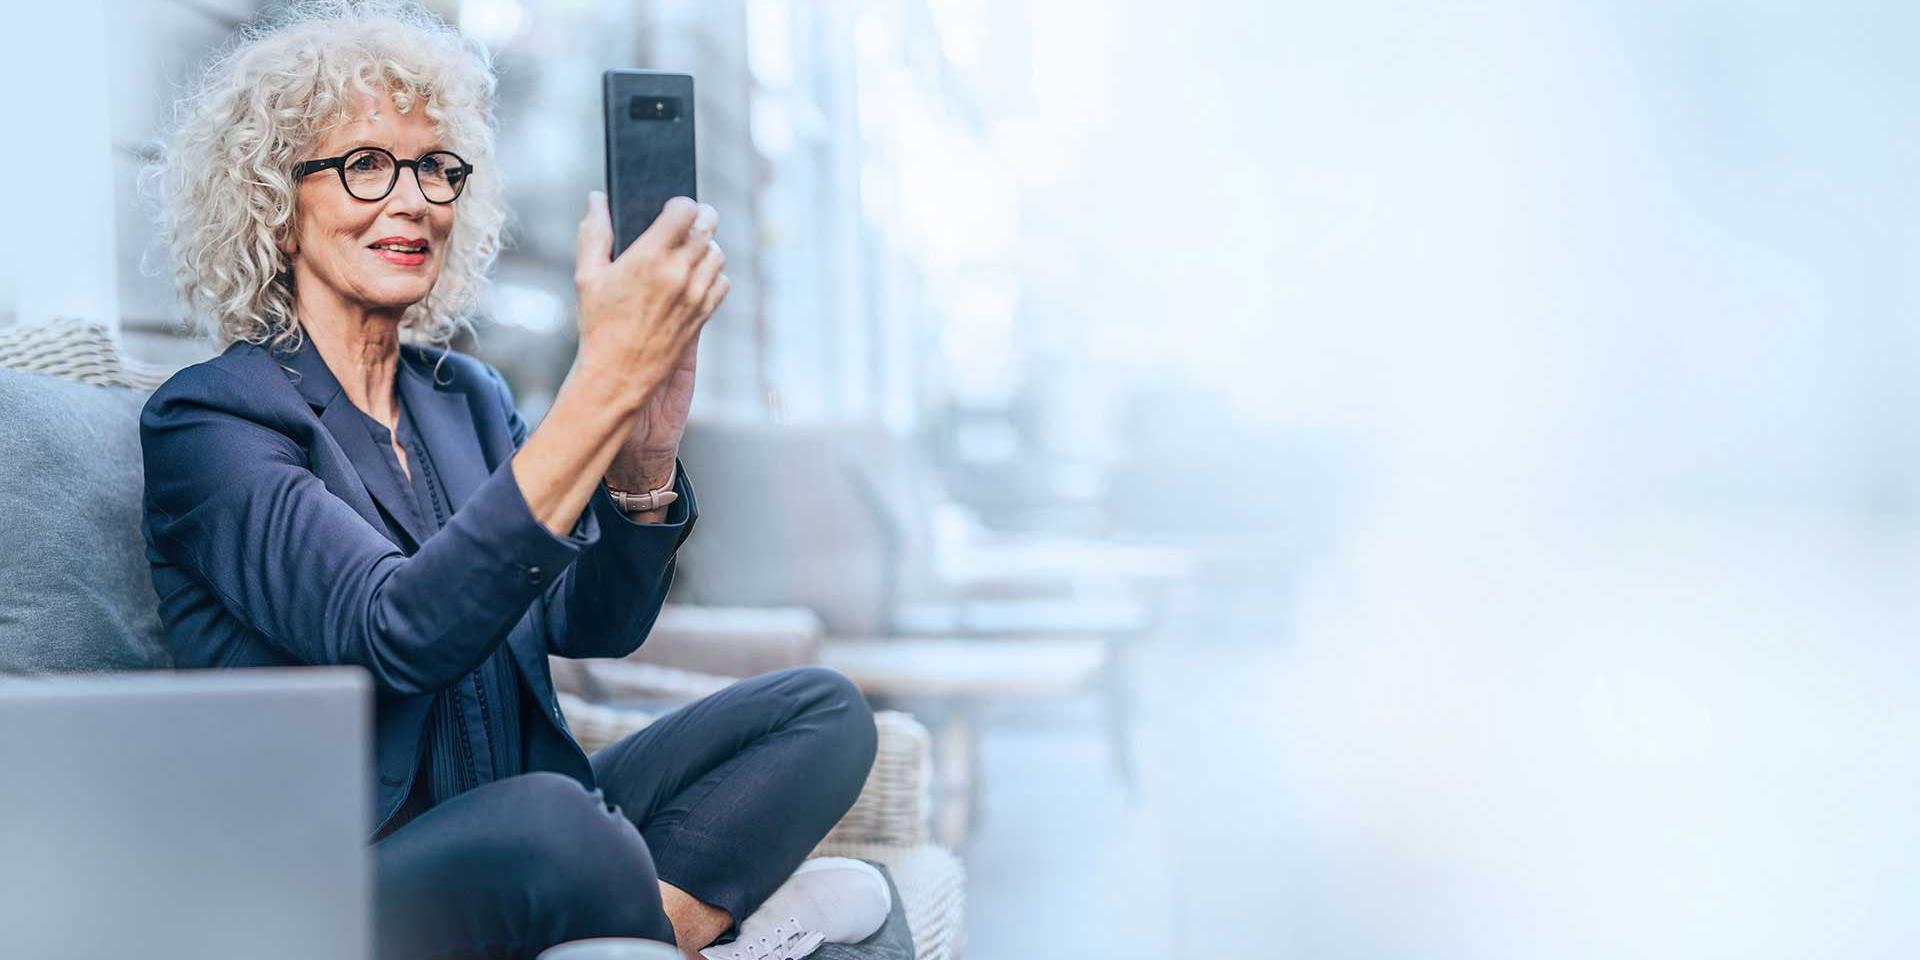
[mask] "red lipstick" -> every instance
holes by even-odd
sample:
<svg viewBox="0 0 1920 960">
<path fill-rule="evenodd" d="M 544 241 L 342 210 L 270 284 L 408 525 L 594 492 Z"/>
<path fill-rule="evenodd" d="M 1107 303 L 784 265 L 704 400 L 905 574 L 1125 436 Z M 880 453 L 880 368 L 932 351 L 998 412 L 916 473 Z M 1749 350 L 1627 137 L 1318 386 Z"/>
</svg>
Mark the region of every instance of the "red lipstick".
<svg viewBox="0 0 1920 960">
<path fill-rule="evenodd" d="M 425 238 L 409 238 L 394 236 L 380 239 L 367 246 L 377 255 L 391 263 L 402 266 L 415 266 L 424 264 L 429 245 Z"/>
</svg>

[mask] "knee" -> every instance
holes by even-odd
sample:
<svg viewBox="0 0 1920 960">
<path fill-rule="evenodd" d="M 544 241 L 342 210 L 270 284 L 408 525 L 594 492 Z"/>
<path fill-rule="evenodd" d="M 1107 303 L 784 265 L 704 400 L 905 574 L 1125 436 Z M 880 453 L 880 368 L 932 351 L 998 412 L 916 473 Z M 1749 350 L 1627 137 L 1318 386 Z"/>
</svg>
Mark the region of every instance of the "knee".
<svg viewBox="0 0 1920 960">
<path fill-rule="evenodd" d="M 490 833 L 489 846 L 500 867 L 519 877 L 536 914 L 560 925 L 556 935 L 571 939 L 593 936 L 634 936 L 673 941 L 673 930 L 660 904 L 656 870 L 645 840 L 623 815 L 607 806 L 600 794 L 563 775 L 537 772 L 514 778 L 510 808 L 516 814 Z"/>
<path fill-rule="evenodd" d="M 871 707 L 856 685 L 844 673 L 822 666 L 804 666 L 789 669 L 790 681 L 799 691 L 808 713 L 820 723 L 822 747 L 842 763 L 834 765 L 843 768 L 856 783 L 863 784 L 877 753 L 877 732 Z"/>
</svg>

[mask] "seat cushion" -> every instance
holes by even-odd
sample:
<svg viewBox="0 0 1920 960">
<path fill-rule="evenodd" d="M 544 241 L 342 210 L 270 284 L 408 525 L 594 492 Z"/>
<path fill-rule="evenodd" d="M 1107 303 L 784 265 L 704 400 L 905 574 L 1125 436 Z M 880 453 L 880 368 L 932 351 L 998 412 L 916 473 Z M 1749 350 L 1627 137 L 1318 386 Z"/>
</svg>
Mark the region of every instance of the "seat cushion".
<svg viewBox="0 0 1920 960">
<path fill-rule="evenodd" d="M 5 575 L 0 577 L 0 673 L 158 669 L 171 665 L 163 643 L 141 531 L 143 483 L 138 418 L 147 393 L 133 389 L 89 385 L 47 375 L 0 368 L 0 556 L 6 557 Z"/>
</svg>

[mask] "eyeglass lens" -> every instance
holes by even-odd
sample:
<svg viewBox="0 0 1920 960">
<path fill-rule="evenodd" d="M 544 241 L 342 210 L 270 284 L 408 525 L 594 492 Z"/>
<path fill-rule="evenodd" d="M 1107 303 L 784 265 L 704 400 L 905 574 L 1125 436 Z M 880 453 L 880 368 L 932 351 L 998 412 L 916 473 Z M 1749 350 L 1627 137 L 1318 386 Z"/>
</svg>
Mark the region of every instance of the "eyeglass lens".
<svg viewBox="0 0 1920 960">
<path fill-rule="evenodd" d="M 368 201 L 383 199 L 395 185 L 398 167 L 393 156 L 383 149 L 364 148 L 345 156 L 342 171 L 348 192 L 357 198 Z M 456 155 L 446 152 L 434 152 L 421 156 L 414 168 L 423 195 L 432 202 L 449 202 L 459 194 L 464 176 L 463 165 Z"/>
</svg>

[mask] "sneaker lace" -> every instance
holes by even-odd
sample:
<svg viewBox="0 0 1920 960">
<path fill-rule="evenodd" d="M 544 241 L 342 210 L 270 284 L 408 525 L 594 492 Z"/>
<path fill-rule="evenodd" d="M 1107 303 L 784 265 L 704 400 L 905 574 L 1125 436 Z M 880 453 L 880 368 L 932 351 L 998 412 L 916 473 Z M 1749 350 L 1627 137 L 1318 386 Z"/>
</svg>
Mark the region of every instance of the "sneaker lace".
<svg viewBox="0 0 1920 960">
<path fill-rule="evenodd" d="M 785 923 L 776 924 L 771 932 L 771 936 L 760 936 L 754 941 L 746 944 L 747 953 L 754 958 L 779 958 L 779 960 L 800 960 L 789 949 L 806 935 L 801 928 L 796 917 L 789 917 Z"/>
</svg>

